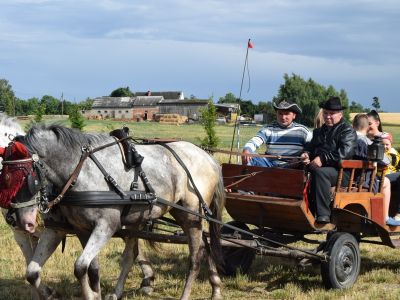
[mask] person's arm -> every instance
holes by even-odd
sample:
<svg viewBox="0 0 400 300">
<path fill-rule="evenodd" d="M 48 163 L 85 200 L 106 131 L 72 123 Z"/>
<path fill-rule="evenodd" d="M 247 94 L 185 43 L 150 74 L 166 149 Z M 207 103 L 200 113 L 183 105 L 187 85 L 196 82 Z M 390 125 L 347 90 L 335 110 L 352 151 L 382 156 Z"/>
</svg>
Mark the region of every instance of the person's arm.
<svg viewBox="0 0 400 300">
<path fill-rule="evenodd" d="M 338 142 L 335 149 L 331 151 L 325 153 L 321 153 L 319 157 L 323 166 L 332 166 L 336 167 L 341 160 L 351 159 L 353 157 L 357 143 L 357 137 L 355 132 L 350 126 L 343 128 L 339 135 Z"/>
<path fill-rule="evenodd" d="M 265 129 L 261 129 L 257 134 L 257 135 L 250 139 L 244 146 L 242 153 L 242 164 L 246 164 L 246 166 L 251 159 L 252 158 L 246 155 L 247 154 L 256 153 L 256 151 L 261 145 L 265 143 L 266 137 L 266 131 Z"/>
</svg>

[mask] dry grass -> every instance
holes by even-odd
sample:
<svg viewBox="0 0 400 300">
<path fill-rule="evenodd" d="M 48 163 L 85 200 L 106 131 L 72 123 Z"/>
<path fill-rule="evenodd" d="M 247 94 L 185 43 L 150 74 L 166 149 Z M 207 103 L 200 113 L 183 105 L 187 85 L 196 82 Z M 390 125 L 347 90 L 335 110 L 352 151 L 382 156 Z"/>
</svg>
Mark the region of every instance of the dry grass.
<svg viewBox="0 0 400 300">
<path fill-rule="evenodd" d="M 361 244 L 362 264 L 360 277 L 352 289 L 328 291 L 323 288 L 318 266 L 303 269 L 297 266 L 293 261 L 266 257 L 257 257 L 247 275 L 239 274 L 235 277 L 223 279 L 223 294 L 225 299 L 400 299 L 400 266 L 399 262 L 400 254 L 398 250 L 376 245 Z M 182 291 L 187 269 L 187 246 L 181 245 L 163 244 L 159 254 L 148 248 L 147 252 L 156 272 L 155 291 L 152 296 L 141 296 L 136 293 L 141 280 L 140 269 L 135 264 L 126 283 L 124 299 L 178 299 Z M 2 217 L 0 223 L 0 243 L 2 247 L 2 256 L 0 260 L 0 299 L 29 299 L 29 286 L 24 280 L 23 258 L 12 236 L 11 230 L 6 226 Z M 73 265 L 81 250 L 76 237 L 68 237 L 64 254 L 59 247 L 44 267 L 43 276 L 44 282 L 57 290 L 66 299 L 80 299 L 80 287 L 73 274 Z M 119 268 L 118 264 L 120 255 L 123 249 L 123 242 L 119 239 L 113 239 L 102 251 L 100 255 L 102 290 L 104 295 L 112 291 L 117 279 Z M 206 271 L 203 269 L 193 288 L 192 299 L 207 299 L 211 293 Z M 322 240 L 324 236 L 317 236 Z M 305 246 L 302 242 L 298 246 Z"/>
</svg>

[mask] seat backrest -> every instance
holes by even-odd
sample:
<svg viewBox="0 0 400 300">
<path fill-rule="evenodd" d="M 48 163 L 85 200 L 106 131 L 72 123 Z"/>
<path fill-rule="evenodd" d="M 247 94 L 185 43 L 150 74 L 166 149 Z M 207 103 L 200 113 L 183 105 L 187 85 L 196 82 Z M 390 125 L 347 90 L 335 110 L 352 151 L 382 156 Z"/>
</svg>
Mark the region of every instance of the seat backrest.
<svg viewBox="0 0 400 300">
<path fill-rule="evenodd" d="M 304 170 L 279 168 L 270 168 L 230 164 L 222 164 L 222 170 L 224 181 L 224 186 L 233 189 L 253 192 L 256 194 L 268 194 L 277 196 L 288 197 L 299 199 L 303 198 L 303 192 L 305 181 L 305 175 Z"/>
<path fill-rule="evenodd" d="M 374 182 L 377 174 L 377 163 L 372 161 L 352 160 L 343 160 L 340 164 L 338 179 L 336 187 L 336 192 L 343 191 L 342 185 L 343 173 L 346 169 L 350 170 L 350 175 L 349 182 L 345 190 L 349 192 L 354 191 L 354 187 L 356 187 L 358 192 L 362 191 L 365 184 L 365 180 L 367 172 L 371 172 L 370 183 L 368 183 L 368 191 L 372 193 L 373 184 L 369 184 Z M 382 184 L 381 183 L 379 190 L 380 192 L 382 188 Z M 382 175 L 384 177 L 384 171 Z M 382 178 L 381 182 L 384 180 Z"/>
</svg>

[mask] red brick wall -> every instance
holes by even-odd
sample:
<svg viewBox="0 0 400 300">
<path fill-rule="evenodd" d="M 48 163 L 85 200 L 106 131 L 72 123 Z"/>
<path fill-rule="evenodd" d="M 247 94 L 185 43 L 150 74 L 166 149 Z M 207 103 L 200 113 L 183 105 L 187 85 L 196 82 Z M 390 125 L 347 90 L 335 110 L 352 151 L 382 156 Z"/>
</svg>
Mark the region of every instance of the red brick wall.
<svg viewBox="0 0 400 300">
<path fill-rule="evenodd" d="M 145 119 L 145 115 L 147 112 L 147 120 L 151 120 L 155 119 L 153 117 L 154 114 L 158 114 L 160 112 L 159 107 L 134 107 L 132 113 L 132 117 L 133 121 L 142 121 Z"/>
</svg>

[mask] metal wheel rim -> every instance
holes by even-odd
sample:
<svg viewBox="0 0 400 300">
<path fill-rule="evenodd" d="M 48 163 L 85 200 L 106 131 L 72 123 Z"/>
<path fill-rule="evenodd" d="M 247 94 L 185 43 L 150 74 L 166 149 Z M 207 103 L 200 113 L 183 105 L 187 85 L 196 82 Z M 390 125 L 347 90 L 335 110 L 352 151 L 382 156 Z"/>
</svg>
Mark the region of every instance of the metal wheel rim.
<svg viewBox="0 0 400 300">
<path fill-rule="evenodd" d="M 335 260 L 335 275 L 337 280 L 340 284 L 345 285 L 349 281 L 353 279 L 357 269 L 358 261 L 357 251 L 353 244 L 349 243 L 345 243 L 339 252 Z"/>
</svg>

